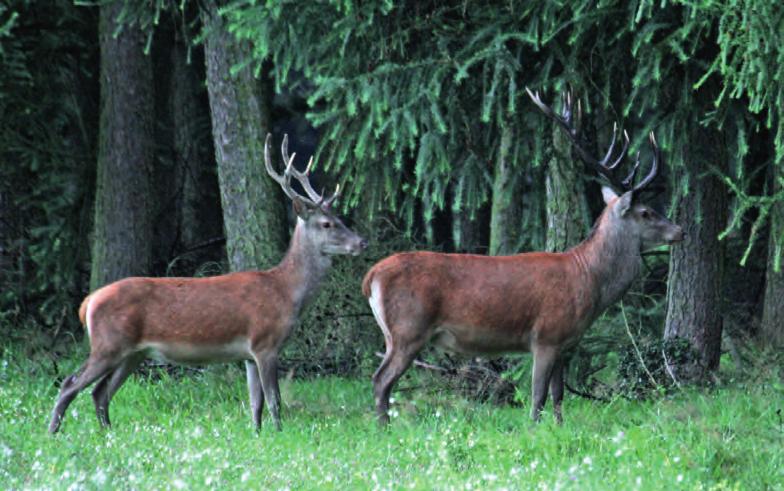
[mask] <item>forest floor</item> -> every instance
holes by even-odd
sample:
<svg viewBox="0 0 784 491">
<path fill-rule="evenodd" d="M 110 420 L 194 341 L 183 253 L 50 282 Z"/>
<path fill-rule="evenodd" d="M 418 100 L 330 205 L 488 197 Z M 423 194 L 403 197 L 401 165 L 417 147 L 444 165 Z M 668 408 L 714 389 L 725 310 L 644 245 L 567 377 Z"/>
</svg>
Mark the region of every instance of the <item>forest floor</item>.
<svg viewBox="0 0 784 491">
<path fill-rule="evenodd" d="M 373 416 L 370 374 L 357 380 L 334 377 L 282 379 L 283 432 L 274 431 L 265 409 L 264 427 L 258 435 L 251 427 L 243 370 L 234 365 L 216 366 L 189 376 L 133 376 L 114 399 L 111 410 L 114 427 L 107 431 L 99 430 L 89 390 L 82 392 L 69 409 L 59 435 L 47 434 L 48 419 L 59 385 L 50 375 L 52 368 L 18 350 L 0 347 L 0 489 L 595 489 L 784 489 L 784 386 L 779 368 L 766 380 L 702 390 L 685 390 L 673 395 L 642 402 L 617 398 L 606 404 L 566 395 L 563 426 L 555 425 L 549 413 L 538 426 L 528 421 L 528 407 L 496 406 L 473 402 L 451 391 L 438 389 L 438 380 L 420 371 L 410 370 L 394 394 L 391 427 L 379 430 Z M 60 373 L 74 371 L 82 360 L 75 355 L 59 362 Z"/>
</svg>

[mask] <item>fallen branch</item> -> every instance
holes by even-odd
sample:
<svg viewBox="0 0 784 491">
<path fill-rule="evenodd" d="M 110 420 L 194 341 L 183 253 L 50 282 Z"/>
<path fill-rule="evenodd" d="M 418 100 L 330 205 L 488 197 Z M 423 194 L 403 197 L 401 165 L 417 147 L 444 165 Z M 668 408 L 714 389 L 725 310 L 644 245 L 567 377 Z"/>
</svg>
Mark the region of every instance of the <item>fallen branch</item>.
<svg viewBox="0 0 784 491">
<path fill-rule="evenodd" d="M 641 366 L 651 382 L 656 389 L 659 390 L 661 389 L 661 385 L 657 382 L 649 370 L 645 363 L 641 353 L 631 332 L 625 312 L 624 304 L 621 301 L 621 310 L 622 316 L 627 333 L 631 341 Z"/>
<path fill-rule="evenodd" d="M 423 368 L 431 370 L 443 372 L 444 373 L 455 372 L 455 370 L 451 370 L 443 367 L 441 367 L 431 364 L 415 359 L 413 362 L 414 365 Z M 384 358 L 384 354 L 376 351 L 375 355 L 380 358 Z"/>
<path fill-rule="evenodd" d="M 602 402 L 609 402 L 610 400 L 604 397 L 594 395 L 590 393 L 580 391 L 574 388 L 565 381 L 564 382 L 565 386 L 569 392 L 584 398 L 587 399 Z"/>
</svg>

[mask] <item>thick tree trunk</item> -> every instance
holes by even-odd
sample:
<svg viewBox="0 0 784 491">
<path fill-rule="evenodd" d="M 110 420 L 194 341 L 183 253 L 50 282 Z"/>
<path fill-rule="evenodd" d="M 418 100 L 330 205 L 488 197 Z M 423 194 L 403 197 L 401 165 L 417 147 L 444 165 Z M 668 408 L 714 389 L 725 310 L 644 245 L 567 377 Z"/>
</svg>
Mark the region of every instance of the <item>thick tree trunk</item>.
<svg viewBox="0 0 784 491">
<path fill-rule="evenodd" d="M 555 252 L 562 252 L 579 243 L 585 238 L 587 230 L 586 223 L 587 212 L 583 180 L 582 181 L 583 166 L 571 153 L 571 144 L 558 126 L 554 124 L 552 135 L 553 143 L 552 147 L 553 153 L 548 162 L 545 179 L 547 228 L 545 250 Z"/>
<path fill-rule="evenodd" d="M 768 253 L 765 289 L 761 329 L 762 340 L 767 344 L 777 347 L 784 346 L 784 203 L 780 202 L 774 205 L 770 213 L 770 232 L 768 246 Z M 784 168 L 781 164 L 772 169 L 773 183 L 772 189 L 774 193 L 781 189 L 779 180 L 784 178 Z"/>
<path fill-rule="evenodd" d="M 711 164 L 724 169 L 724 156 L 718 136 L 707 130 L 699 130 L 694 141 L 701 141 L 706 144 L 695 146 L 698 150 L 687 153 L 686 160 L 689 164 L 693 184 L 685 196 L 681 195 L 677 200 L 674 221 L 683 227 L 685 238 L 683 242 L 671 247 L 667 296 L 668 306 L 664 338 L 668 340 L 678 338 L 687 340 L 697 357 L 693 360 L 683 359 L 667 360 L 677 377 L 695 381 L 704 378 L 708 372 L 718 367 L 722 332 L 721 299 L 723 244 L 719 242 L 718 236 L 725 223 L 726 208 L 724 187 L 716 176 L 704 174 Z"/>
<path fill-rule="evenodd" d="M 249 45 L 237 41 L 227 30 L 218 12 L 219 6 L 217 0 L 205 0 L 204 25 L 210 34 L 205 41 L 205 58 L 207 70 L 207 83 L 211 110 L 213 138 L 217 163 L 229 263 L 233 270 L 268 268 L 280 260 L 285 250 L 287 234 L 286 215 L 280 188 L 264 171 L 263 146 L 267 132 L 271 131 L 270 116 L 271 94 L 261 94 L 261 83 L 253 77 L 251 67 L 245 67 L 232 76 L 232 68 L 249 58 Z M 273 159 L 279 164 L 278 152 L 274 152 Z"/>
<path fill-rule="evenodd" d="M 210 124 L 209 103 L 203 83 L 204 73 L 197 69 L 199 65 L 195 62 L 187 63 L 187 49 L 181 40 L 175 40 L 171 55 L 172 73 L 170 107 L 174 132 L 174 154 L 175 164 L 181 179 L 182 193 L 179 214 L 178 227 L 181 245 L 187 248 L 197 245 L 205 241 L 222 236 L 223 224 L 214 148 L 210 135 Z"/>
<path fill-rule="evenodd" d="M 125 27 L 117 37 L 113 35 L 116 29 L 115 20 L 123 4 L 115 2 L 102 7 L 100 15 L 101 85 L 101 109 L 93 249 L 90 287 L 94 289 L 123 277 L 148 274 L 150 269 L 152 233 L 150 203 L 150 178 L 153 161 L 153 85 L 151 59 L 143 53 L 145 38 L 141 32 L 131 27 Z"/>
<path fill-rule="evenodd" d="M 523 198 L 521 194 L 521 173 L 515 166 L 511 152 L 514 134 L 513 127 L 509 124 L 501 129 L 501 139 L 495 165 L 492 195 L 489 255 L 507 255 L 515 253 L 521 238 L 521 219 Z"/>
</svg>

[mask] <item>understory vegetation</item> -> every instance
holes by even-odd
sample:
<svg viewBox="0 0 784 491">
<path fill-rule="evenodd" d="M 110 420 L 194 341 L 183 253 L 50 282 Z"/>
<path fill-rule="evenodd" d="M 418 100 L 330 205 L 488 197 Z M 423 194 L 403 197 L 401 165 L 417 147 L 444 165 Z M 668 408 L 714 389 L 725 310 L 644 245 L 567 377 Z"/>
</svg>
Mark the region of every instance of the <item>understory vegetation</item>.
<svg viewBox="0 0 784 491">
<path fill-rule="evenodd" d="M 529 421 L 526 396 L 517 404 L 481 404 L 444 383 L 444 378 L 425 369 L 409 370 L 393 395 L 392 423 L 386 431 L 375 424 L 369 366 L 360 377 L 344 378 L 335 376 L 303 378 L 290 369 L 282 381 L 284 431 L 276 433 L 266 416 L 261 434 L 253 432 L 242 369 L 232 364 L 204 369 L 144 370 L 132 377 L 114 399 L 111 410 L 114 427 L 106 432 L 99 429 L 88 390 L 83 392 L 70 407 L 60 435 L 53 437 L 46 432 L 46 423 L 59 386 L 50 357 L 7 344 L 0 367 L 0 486 L 4 489 L 203 489 L 207 488 L 306 489 L 782 489 L 784 470 L 782 405 L 784 386 L 781 360 L 766 360 L 765 368 L 742 373 L 725 356 L 715 386 L 709 389 L 685 389 L 642 401 L 617 396 L 604 403 L 566 395 L 564 425 L 557 426 L 549 413 L 538 426 Z M 68 347 L 72 355 L 59 359 L 59 374 L 77 369 L 86 348 L 79 342 Z M 515 383 L 521 394 L 529 391 L 527 374 Z"/>
</svg>

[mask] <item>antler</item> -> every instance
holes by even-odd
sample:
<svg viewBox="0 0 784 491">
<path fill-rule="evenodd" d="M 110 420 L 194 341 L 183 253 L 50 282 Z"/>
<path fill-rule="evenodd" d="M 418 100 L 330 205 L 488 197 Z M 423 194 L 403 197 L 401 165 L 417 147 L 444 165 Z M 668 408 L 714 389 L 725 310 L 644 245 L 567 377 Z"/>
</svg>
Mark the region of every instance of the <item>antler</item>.
<svg viewBox="0 0 784 491">
<path fill-rule="evenodd" d="M 309 181 L 309 173 L 314 159 L 311 157 L 304 172 L 299 172 L 294 168 L 293 163 L 296 153 L 288 155 L 288 136 L 285 134 L 281 147 L 281 151 L 284 162 L 286 166 L 282 175 L 275 172 L 272 166 L 269 147 L 272 135 L 268 133 L 265 143 L 264 153 L 265 165 L 267 172 L 281 187 L 286 195 L 293 200 L 297 199 L 314 208 L 319 207 L 328 208 L 337 197 L 339 193 L 339 184 L 336 188 L 335 193 L 331 196 L 325 199 L 322 191 L 321 195 L 315 191 Z M 291 176 L 295 177 L 309 197 L 302 196 L 291 188 Z"/>
<path fill-rule="evenodd" d="M 658 169 L 658 162 L 662 159 L 652 131 L 650 135 L 650 141 L 654 151 L 654 157 L 649 174 L 638 184 L 632 187 L 636 173 L 640 165 L 640 152 L 636 156 L 635 165 L 625 179 L 621 180 L 613 173 L 625 159 L 629 143 L 629 137 L 626 131 L 623 132 L 623 147 L 617 157 L 613 161 L 613 155 L 617 138 L 618 127 L 616 122 L 613 126 L 613 133 L 610 145 L 604 157 L 600 160 L 593 157 L 586 151 L 576 129 L 572 123 L 572 95 L 570 91 L 562 92 L 563 105 L 562 114 L 558 115 L 548 106 L 541 101 L 538 92 L 533 93 L 526 86 L 526 91 L 534 103 L 542 112 L 557 123 L 565 132 L 574 146 L 581 159 L 604 177 L 616 190 L 620 190 L 636 192 L 641 190 L 650 184 L 656 176 Z M 580 103 L 578 99 L 578 118 L 581 111 Z"/>
</svg>

